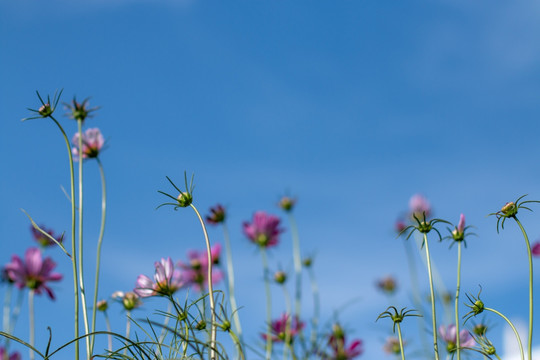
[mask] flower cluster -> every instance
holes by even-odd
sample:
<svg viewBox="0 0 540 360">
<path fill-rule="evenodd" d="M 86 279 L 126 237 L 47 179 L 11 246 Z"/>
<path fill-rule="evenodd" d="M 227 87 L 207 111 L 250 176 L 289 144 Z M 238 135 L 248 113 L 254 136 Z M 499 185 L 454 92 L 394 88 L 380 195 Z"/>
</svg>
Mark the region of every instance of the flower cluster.
<svg viewBox="0 0 540 360">
<path fill-rule="evenodd" d="M 193 250 L 188 252 L 188 262 L 186 263 L 179 261 L 177 265 L 179 266 L 182 271 L 181 277 L 187 286 L 191 286 L 198 291 L 202 291 L 208 287 L 208 256 L 206 251 L 197 251 Z M 220 263 L 221 248 L 221 244 L 216 244 L 211 247 L 211 255 L 212 265 L 216 265 Z M 212 283 L 214 284 L 222 280 L 224 276 L 223 272 L 221 270 L 214 267 L 212 270 Z"/>
</svg>

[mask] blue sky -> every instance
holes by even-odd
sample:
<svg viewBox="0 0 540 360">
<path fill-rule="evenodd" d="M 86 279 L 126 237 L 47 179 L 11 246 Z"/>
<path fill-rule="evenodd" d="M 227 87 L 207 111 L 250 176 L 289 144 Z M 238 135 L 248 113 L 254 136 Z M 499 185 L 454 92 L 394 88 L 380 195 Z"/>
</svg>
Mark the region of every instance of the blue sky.
<svg viewBox="0 0 540 360">
<path fill-rule="evenodd" d="M 414 193 L 424 193 L 434 206 L 436 215 L 456 223 L 462 211 L 477 229 L 464 256 L 464 291 L 473 292 L 482 284 L 486 301 L 513 317 L 526 318 L 526 261 L 523 242 L 513 223 L 497 236 L 494 219 L 484 216 L 523 194 L 540 200 L 538 153 L 540 77 L 539 5 L 529 0 L 515 4 L 499 1 L 409 1 L 403 4 L 377 1 L 306 2 L 234 1 L 227 2 L 119 0 L 86 2 L 55 0 L 0 2 L 0 155 L 2 163 L 0 220 L 1 244 L 0 262 L 6 263 L 13 252 L 21 255 L 31 243 L 27 219 L 19 209 L 25 208 L 36 220 L 60 231 L 69 228 L 69 205 L 59 187 L 70 185 L 64 143 L 50 120 L 18 121 L 29 113 L 24 109 L 39 105 L 33 91 L 47 93 L 64 88 L 64 101 L 91 96 L 91 104 L 102 107 L 86 126 L 100 128 L 109 142 L 102 156 L 109 188 L 109 214 L 105 240 L 103 295 L 132 288 L 138 274 L 153 272 L 152 263 L 165 255 L 180 260 L 189 248 L 203 248 L 203 239 L 193 213 L 154 208 L 163 200 L 156 190 L 170 190 L 165 176 L 181 181 L 184 170 L 196 173 L 195 202 L 203 212 L 218 201 L 227 206 L 236 262 L 238 294 L 246 318 L 258 320 L 246 325 L 254 340 L 264 321 L 263 290 L 258 253 L 241 233 L 241 224 L 258 209 L 280 214 L 275 202 L 287 191 L 299 198 L 296 212 L 304 253 L 317 253 L 316 266 L 325 317 L 351 299 L 360 299 L 344 311 L 341 321 L 365 342 L 365 359 L 381 356 L 381 341 L 388 333 L 388 324 L 373 322 L 387 304 L 372 286 L 376 279 L 391 273 L 403 284 L 396 300 L 399 306 L 411 306 L 406 289 L 408 280 L 402 245 L 393 232 L 393 223 Z M 57 344 L 71 336 L 71 324 L 58 321 L 56 313 L 72 307 L 69 265 L 59 252 L 52 254 L 67 279 L 55 288 L 59 298 L 54 304 L 39 298 L 38 305 L 46 309 L 36 317 L 43 331 L 48 323 L 54 327 Z M 99 177 L 94 163 L 88 163 L 85 176 L 87 195 L 85 226 L 89 259 L 99 227 Z M 455 250 L 435 243 L 433 256 L 448 287 L 453 287 L 455 276 Z M 271 263 L 291 270 L 290 231 L 285 232 L 280 247 L 271 253 Z M 533 240 L 540 237 L 537 212 L 521 216 Z M 76 131 L 75 122 L 61 118 L 69 135 Z M 502 323 L 494 330 L 493 339 L 501 341 Z M 22 317 L 18 330 L 24 337 L 26 320 Z M 210 233 L 214 241 L 222 240 L 217 228 Z M 160 302 L 152 301 L 145 309 L 149 311 Z M 276 316 L 281 299 L 276 295 Z"/>
</svg>

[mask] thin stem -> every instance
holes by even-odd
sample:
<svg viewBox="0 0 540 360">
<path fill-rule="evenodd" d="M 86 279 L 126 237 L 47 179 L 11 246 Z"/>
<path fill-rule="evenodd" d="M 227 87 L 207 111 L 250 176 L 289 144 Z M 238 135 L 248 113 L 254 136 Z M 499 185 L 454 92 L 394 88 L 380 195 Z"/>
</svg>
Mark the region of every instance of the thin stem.
<svg viewBox="0 0 540 360">
<path fill-rule="evenodd" d="M 195 212 L 201 224 L 205 239 L 207 249 L 208 267 L 208 285 L 210 302 L 211 318 L 211 336 L 209 356 L 211 360 L 215 360 L 216 329 L 216 319 L 214 297 L 213 290 L 212 271 L 213 263 L 211 253 L 211 247 L 206 227 L 202 218 L 200 214 L 194 205 L 190 203 L 190 205 Z"/>
<path fill-rule="evenodd" d="M 78 151 L 79 155 L 78 174 L 78 189 L 79 193 L 78 210 L 79 223 L 78 232 L 79 269 L 79 284 L 81 296 L 81 305 L 82 307 L 85 335 L 89 334 L 89 328 L 84 280 L 83 269 L 83 162 L 82 121 L 77 119 L 78 131 L 79 134 L 78 139 Z M 85 338 L 87 354 L 87 358 L 90 360 L 91 356 L 90 339 L 87 335 Z"/>
<path fill-rule="evenodd" d="M 430 287 L 430 291 L 432 311 L 432 316 L 433 338 L 433 344 L 435 356 L 435 359 L 438 360 L 439 358 L 436 322 L 436 318 L 435 299 L 433 283 L 431 268 L 431 261 L 429 251 L 427 235 L 428 234 L 424 233 L 424 243 L 426 251 L 426 258 L 427 262 L 428 272 Z"/>
<path fill-rule="evenodd" d="M 126 315 L 126 333 L 125 338 L 129 340 L 130 338 L 131 321 L 130 314 L 131 316 L 131 311 L 127 310 Z M 126 343 L 126 347 L 124 350 L 124 356 L 125 354 L 126 356 L 128 347 Z"/>
<path fill-rule="evenodd" d="M 297 225 L 293 214 L 289 211 L 289 218 L 291 229 L 293 244 L 293 258 L 295 273 L 295 315 L 300 319 L 301 306 L 302 284 L 301 286 L 302 278 L 302 269 L 300 249 L 300 243 Z"/>
<path fill-rule="evenodd" d="M 288 355 L 288 350 L 290 347 L 291 353 L 294 353 L 291 343 L 291 330 L 290 332 L 291 326 L 292 317 L 291 310 L 291 301 L 290 296 L 285 285 L 283 284 L 281 285 L 285 301 L 286 311 L 287 316 L 285 330 L 285 345 L 283 349 L 283 359 L 286 360 Z"/>
<path fill-rule="evenodd" d="M 106 184 L 104 170 L 101 162 L 98 156 L 96 159 L 97 161 L 100 173 L 102 186 L 102 192 L 101 215 L 101 223 L 99 235 L 97 244 L 96 267 L 95 277 L 94 294 L 92 309 L 92 317 L 91 332 L 94 333 L 95 331 L 96 318 L 97 306 L 96 306 L 98 297 L 99 281 L 101 257 L 101 251 L 105 227 L 106 213 Z M 91 352 L 93 352 L 94 345 L 95 339 L 95 335 L 92 335 L 91 340 Z"/>
<path fill-rule="evenodd" d="M 241 360 L 245 360 L 245 356 L 242 348 L 242 344 L 239 338 L 234 332 L 230 331 L 229 332 L 229 333 L 233 341 L 237 346 L 239 350 L 239 357 Z"/>
<path fill-rule="evenodd" d="M 19 316 L 24 298 L 24 291 L 19 289 L 17 297 L 17 301 L 14 308 L 13 309 L 11 318 L 10 323 L 9 333 L 12 334 L 14 333 L 15 326 Z"/>
<path fill-rule="evenodd" d="M 272 345 L 271 328 L 272 318 L 271 295 L 269 279 L 268 273 L 269 271 L 268 266 L 268 262 L 265 247 L 261 246 L 260 247 L 263 266 L 263 273 L 265 286 L 266 300 L 267 329 L 266 336 L 266 360 L 270 360 L 272 352 Z"/>
<path fill-rule="evenodd" d="M 167 333 L 167 327 L 170 320 L 170 316 L 168 316 L 172 311 L 172 309 L 173 303 L 171 302 L 175 300 L 173 300 L 172 300 L 168 302 L 167 309 L 167 315 L 164 316 L 165 318 L 160 336 L 159 342 L 160 344 L 163 343 L 164 340 Z"/>
<path fill-rule="evenodd" d="M 106 328 L 108 332 L 108 349 L 111 353 L 112 351 L 112 331 L 109 318 L 107 313 L 108 312 L 104 311 L 104 315 L 106 324 Z"/>
<path fill-rule="evenodd" d="M 79 339 L 79 295 L 78 278 L 77 265 L 76 242 L 76 206 L 74 197 L 75 189 L 75 180 L 73 158 L 70 142 L 64 130 L 58 121 L 52 116 L 50 116 L 51 120 L 55 123 L 61 132 L 67 147 L 70 171 L 70 189 L 71 193 L 70 197 L 71 203 L 71 215 L 72 219 L 71 224 L 72 249 L 71 253 L 74 289 L 74 338 Z M 75 360 L 79 360 L 79 342 L 78 339 L 75 343 Z"/>
<path fill-rule="evenodd" d="M 533 324 L 533 271 L 532 254 L 529 240 L 527 234 L 520 221 L 515 216 L 514 219 L 519 226 L 523 234 L 526 244 L 528 254 L 529 266 L 529 318 L 528 341 L 528 349 L 527 347 L 528 355 L 528 359 L 532 360 L 532 346 Z"/>
<path fill-rule="evenodd" d="M 243 343 L 242 334 L 242 330 L 240 321 L 238 313 L 238 307 L 236 301 L 235 295 L 234 280 L 234 272 L 232 255 L 232 251 L 228 229 L 225 222 L 223 224 L 223 229 L 225 246 L 226 254 L 226 261 L 228 281 L 228 287 L 229 297 L 231 305 L 232 315 L 234 324 L 237 334 L 239 340 L 242 345 Z"/>
<path fill-rule="evenodd" d="M 459 333 L 460 335 L 459 322 L 459 297 L 460 291 L 461 269 L 462 242 L 460 240 L 458 243 L 458 251 L 457 274 L 457 282 L 455 298 L 455 314 L 456 338 L 456 348 L 457 360 L 461 360 L 460 347 L 460 338 Z"/>
<path fill-rule="evenodd" d="M 311 335 L 311 344 L 312 350 L 315 350 L 317 346 L 317 337 L 318 325 L 320 313 L 320 299 L 318 285 L 311 265 L 308 269 L 308 272 L 310 280 L 314 306 L 313 312 L 313 316 L 311 320 L 312 324 Z"/>
<path fill-rule="evenodd" d="M 401 330 L 400 323 L 396 323 L 398 331 L 398 335 L 400 347 L 401 355 L 402 360 L 405 360 L 404 350 L 404 346 L 403 343 Z"/>
<path fill-rule="evenodd" d="M 522 343 L 519 334 L 516 329 L 512 323 L 508 318 L 498 311 L 494 309 L 485 307 L 487 308 L 485 308 L 486 311 L 490 311 L 498 315 L 504 319 L 510 326 L 514 332 L 515 335 L 518 342 L 519 348 L 520 350 L 521 360 L 525 360 L 524 353 Z"/>
<path fill-rule="evenodd" d="M 34 293 L 35 293 L 34 289 L 30 289 L 29 294 L 28 300 L 29 310 L 29 341 L 32 348 L 35 348 L 35 329 L 34 306 Z M 34 360 L 35 359 L 35 355 L 33 350 L 29 348 L 29 356 L 30 360 Z"/>
<path fill-rule="evenodd" d="M 13 288 L 14 288 L 13 284 L 8 284 L 8 287 L 5 293 L 4 301 L 3 314 L 3 331 L 7 333 L 10 333 L 10 320 L 11 304 Z M 6 337 L 6 342 L 7 344 L 8 340 Z"/>
</svg>

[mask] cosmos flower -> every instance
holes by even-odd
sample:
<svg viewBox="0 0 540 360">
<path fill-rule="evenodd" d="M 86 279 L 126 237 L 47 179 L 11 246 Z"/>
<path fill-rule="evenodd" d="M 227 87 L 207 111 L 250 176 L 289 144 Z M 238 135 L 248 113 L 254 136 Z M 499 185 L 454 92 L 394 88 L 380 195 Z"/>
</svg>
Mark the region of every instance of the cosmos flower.
<svg viewBox="0 0 540 360">
<path fill-rule="evenodd" d="M 82 138 L 82 159 L 91 158 L 96 158 L 99 154 L 104 145 L 105 141 L 103 136 L 98 128 L 89 128 L 83 133 Z M 80 152 L 78 147 L 79 145 L 79 134 L 78 132 L 72 137 L 72 142 L 74 145 L 72 152 L 75 159 L 73 160 L 78 160 Z"/>
<path fill-rule="evenodd" d="M 166 259 L 162 258 L 159 262 L 154 263 L 155 268 L 154 281 L 153 281 L 145 275 L 139 275 L 136 282 L 136 286 L 134 292 L 141 297 L 147 297 L 159 295 L 165 296 L 169 296 L 173 294 L 184 285 L 180 271 L 178 269 L 174 269 L 174 265 L 170 257 Z"/>
<path fill-rule="evenodd" d="M 540 256 L 540 241 L 534 243 L 531 250 L 533 256 Z"/>
<path fill-rule="evenodd" d="M 194 287 L 199 292 L 208 287 L 208 257 L 206 251 L 198 251 L 192 250 L 188 252 L 188 262 L 186 263 L 180 261 L 178 265 L 182 270 L 182 279 L 186 285 Z M 213 265 L 219 264 L 221 251 L 221 244 L 216 244 L 211 247 L 211 257 Z M 215 267 L 212 267 L 212 283 L 214 284 L 220 282 L 224 277 L 223 272 Z"/>
<path fill-rule="evenodd" d="M 53 269 L 56 267 L 56 263 L 49 257 L 42 259 L 41 251 L 37 248 L 29 248 L 26 252 L 23 261 L 18 255 L 13 255 L 10 263 L 5 266 L 7 274 L 11 280 L 15 283 L 17 287 L 21 289 L 25 287 L 35 291 L 36 294 L 41 294 L 44 290 L 52 300 L 54 298 L 54 294 L 47 284 L 50 281 L 58 281 L 62 279 L 62 275 L 58 273 L 52 273 Z"/>
<path fill-rule="evenodd" d="M 457 341 L 456 326 L 453 324 L 447 326 L 441 325 L 438 330 L 441 339 L 447 343 L 447 347 L 446 348 L 448 353 L 453 353 L 456 349 L 456 343 Z M 459 332 L 460 348 L 468 347 L 472 347 L 476 345 L 475 340 L 467 330 L 464 329 Z"/>
<path fill-rule="evenodd" d="M 409 208 L 412 219 L 413 215 L 422 220 L 424 213 L 426 218 L 429 218 L 431 211 L 431 206 L 429 202 L 423 195 L 419 194 L 415 194 L 410 198 L 409 203 Z"/>
<path fill-rule="evenodd" d="M 112 294 L 112 299 L 117 301 L 121 303 L 123 306 L 125 310 L 130 311 L 141 306 L 142 305 L 142 301 L 140 299 L 139 295 L 138 295 L 134 292 L 129 292 L 125 293 L 122 291 L 117 291 Z"/>
<path fill-rule="evenodd" d="M 0 359 L 4 360 L 20 360 L 22 359 L 21 354 L 15 351 L 10 354 L 8 358 L 8 355 L 5 348 L 1 346 L 0 347 Z"/>
<path fill-rule="evenodd" d="M 388 276 L 378 280 L 376 283 L 376 287 L 380 290 L 388 295 L 391 295 L 396 291 L 397 285 L 396 279 L 391 276 Z"/>
<path fill-rule="evenodd" d="M 280 223 L 280 219 L 278 217 L 268 214 L 263 211 L 258 211 L 253 216 L 253 220 L 251 223 L 247 222 L 243 222 L 243 230 L 245 235 L 254 243 L 262 247 L 269 247 L 277 245 L 279 241 L 279 234 L 284 231 L 279 227 Z"/>
<path fill-rule="evenodd" d="M 361 355 L 363 351 L 362 346 L 362 341 L 358 339 L 355 340 L 347 346 L 346 343 L 346 337 L 343 329 L 338 323 L 333 325 L 332 333 L 329 337 L 328 345 L 329 345 L 333 353 L 329 354 L 323 354 L 322 358 L 325 360 L 348 360 L 353 359 Z"/>
<path fill-rule="evenodd" d="M 225 208 L 220 204 L 215 205 L 215 206 L 210 208 L 210 214 L 206 216 L 206 220 L 208 224 L 216 225 L 225 221 L 226 217 L 226 213 Z"/>
<path fill-rule="evenodd" d="M 37 243 L 38 243 L 43 247 L 47 247 L 51 246 L 56 245 L 56 243 L 44 235 L 39 231 L 31 225 L 30 228 L 32 235 L 32 236 Z M 59 243 L 63 243 L 63 234 L 61 235 L 55 235 L 52 229 L 48 229 L 45 227 L 41 225 L 40 228 L 50 235 L 52 237 L 56 239 Z"/>
<path fill-rule="evenodd" d="M 271 337 L 273 342 L 283 342 L 289 339 L 289 342 L 292 342 L 297 334 L 303 329 L 305 325 L 303 322 L 299 321 L 297 317 L 289 320 L 290 316 L 284 312 L 281 317 L 276 320 L 272 321 L 271 326 Z M 267 334 L 260 334 L 265 341 L 267 338 Z M 289 328 L 287 334 L 287 322 L 289 322 Z"/>
<path fill-rule="evenodd" d="M 398 355 L 402 352 L 401 351 L 399 340 L 397 337 L 388 337 L 384 345 L 383 344 L 383 349 L 385 353 Z M 405 342 L 403 345 L 405 346 Z"/>
</svg>

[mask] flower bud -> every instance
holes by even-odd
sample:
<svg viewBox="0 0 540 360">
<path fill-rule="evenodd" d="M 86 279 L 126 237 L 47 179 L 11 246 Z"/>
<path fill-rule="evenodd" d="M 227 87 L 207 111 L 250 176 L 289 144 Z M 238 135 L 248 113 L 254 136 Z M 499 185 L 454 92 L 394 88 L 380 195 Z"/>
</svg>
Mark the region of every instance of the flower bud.
<svg viewBox="0 0 540 360">
<path fill-rule="evenodd" d="M 308 268 L 312 266 L 313 260 L 311 257 L 307 257 L 303 259 L 302 263 L 304 267 Z"/>
<path fill-rule="evenodd" d="M 132 310 L 140 305 L 140 301 L 138 295 L 132 292 L 128 292 L 127 294 L 126 292 L 122 300 L 123 305 L 125 309 L 129 311 Z"/>
<path fill-rule="evenodd" d="M 285 283 L 287 279 L 287 275 L 285 272 L 281 271 L 276 271 L 274 275 L 274 280 L 279 284 L 283 284 Z"/>
<path fill-rule="evenodd" d="M 177 198 L 178 204 L 181 207 L 186 207 L 190 206 L 193 200 L 193 198 L 191 194 L 186 192 L 183 192 L 179 194 Z"/>
<path fill-rule="evenodd" d="M 279 207 L 287 212 L 288 212 L 292 211 L 296 202 L 296 200 L 291 198 L 287 196 L 283 196 L 279 202 Z"/>
<path fill-rule="evenodd" d="M 49 103 L 46 103 L 39 108 L 38 111 L 41 116 L 46 117 L 50 116 L 53 112 L 53 111 Z"/>
<path fill-rule="evenodd" d="M 476 324 L 473 328 L 473 333 L 479 336 L 485 335 L 488 329 L 486 325 L 479 323 L 481 324 Z"/>
<path fill-rule="evenodd" d="M 501 212 L 505 215 L 503 216 L 510 217 L 515 216 L 517 213 L 517 207 L 514 202 L 508 202 L 501 208 Z"/>
<path fill-rule="evenodd" d="M 107 310 L 108 308 L 108 302 L 105 300 L 101 300 L 97 302 L 96 306 L 98 311 L 102 311 L 103 312 Z"/>
</svg>

